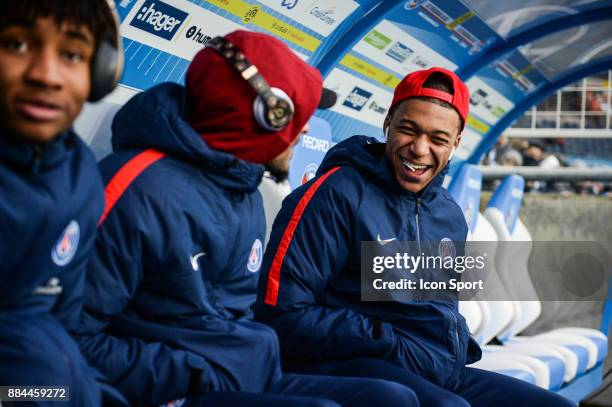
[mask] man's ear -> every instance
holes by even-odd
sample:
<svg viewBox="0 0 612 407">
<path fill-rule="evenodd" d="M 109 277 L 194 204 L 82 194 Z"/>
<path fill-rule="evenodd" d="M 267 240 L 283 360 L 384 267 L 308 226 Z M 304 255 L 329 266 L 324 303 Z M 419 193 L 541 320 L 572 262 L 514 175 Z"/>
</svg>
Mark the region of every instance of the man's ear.
<svg viewBox="0 0 612 407">
<path fill-rule="evenodd" d="M 383 125 L 383 132 L 386 138 L 388 138 L 388 132 L 390 127 L 391 121 L 389 117 L 390 116 L 386 116 Z"/>
<path fill-rule="evenodd" d="M 457 137 L 454 145 L 457 149 L 461 140 L 462 134 L 463 133 L 459 133 L 457 136 Z"/>
</svg>

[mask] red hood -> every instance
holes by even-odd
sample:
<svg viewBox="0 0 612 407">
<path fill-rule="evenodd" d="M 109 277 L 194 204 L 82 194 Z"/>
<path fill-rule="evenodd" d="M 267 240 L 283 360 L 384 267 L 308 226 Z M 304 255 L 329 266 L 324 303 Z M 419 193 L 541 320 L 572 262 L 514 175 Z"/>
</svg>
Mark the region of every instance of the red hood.
<svg viewBox="0 0 612 407">
<path fill-rule="evenodd" d="M 317 107 L 322 91 L 322 77 L 318 70 L 310 66 L 301 59 L 282 42 L 266 34 L 243 31 L 235 31 L 225 37 L 242 50 L 251 63 L 256 66 L 271 87 L 279 88 L 289 95 L 295 105 L 295 114 L 289 125 L 280 132 L 271 132 L 260 128 L 253 117 L 252 108 L 256 93 L 234 68 L 212 48 L 205 48 L 196 55 L 189 67 L 186 78 L 188 115 L 189 122 L 211 148 L 227 152 L 247 161 L 266 164 L 290 146 Z"/>
</svg>

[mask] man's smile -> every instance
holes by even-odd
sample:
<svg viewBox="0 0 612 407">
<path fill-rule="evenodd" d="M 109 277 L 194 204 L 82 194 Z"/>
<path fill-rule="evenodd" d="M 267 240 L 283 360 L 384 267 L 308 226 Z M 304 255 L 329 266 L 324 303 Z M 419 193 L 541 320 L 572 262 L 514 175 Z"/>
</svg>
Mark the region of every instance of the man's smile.
<svg viewBox="0 0 612 407">
<path fill-rule="evenodd" d="M 400 158 L 406 173 L 412 177 L 420 177 L 429 170 L 433 166 L 429 164 L 416 163 L 400 155 L 399 156 Z"/>
</svg>

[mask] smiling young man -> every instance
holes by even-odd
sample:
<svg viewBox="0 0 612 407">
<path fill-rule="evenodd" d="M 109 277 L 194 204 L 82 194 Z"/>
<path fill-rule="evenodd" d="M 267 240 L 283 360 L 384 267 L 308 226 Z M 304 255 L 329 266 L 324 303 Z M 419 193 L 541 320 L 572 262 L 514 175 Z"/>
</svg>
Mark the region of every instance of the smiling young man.
<svg viewBox="0 0 612 407">
<path fill-rule="evenodd" d="M 415 391 L 421 406 L 571 406 L 568 400 L 532 385 L 509 377 L 464 366 L 478 360 L 482 354 L 479 346 L 470 336 L 465 320 L 459 313 L 455 301 L 361 302 L 361 241 L 377 241 L 384 246 L 388 241 L 437 242 L 449 240 L 458 244 L 466 240 L 467 226 L 460 208 L 441 185 L 451 158 L 459 143 L 469 110 L 469 90 L 455 74 L 440 67 L 410 73 L 397 86 L 384 126 L 386 144 L 370 137 L 356 136 L 343 141 L 329 150 L 314 179 L 296 190 L 286 198 L 274 224 L 264 258 L 255 309 L 256 319 L 271 325 L 278 333 L 284 362 L 289 371 L 334 375 L 377 377 L 402 383 Z"/>
<path fill-rule="evenodd" d="M 95 237 L 96 224 L 104 205 L 103 185 L 92 153 L 70 128 L 92 91 L 91 65 L 103 36 L 116 30 L 112 12 L 104 0 L 85 2 L 78 0 L 19 0 L 0 3 L 0 386 L 67 386 L 71 405 L 92 406 L 100 404 L 100 392 L 95 373 L 87 364 L 67 331 L 75 328 L 79 322 L 86 262 Z"/>
</svg>

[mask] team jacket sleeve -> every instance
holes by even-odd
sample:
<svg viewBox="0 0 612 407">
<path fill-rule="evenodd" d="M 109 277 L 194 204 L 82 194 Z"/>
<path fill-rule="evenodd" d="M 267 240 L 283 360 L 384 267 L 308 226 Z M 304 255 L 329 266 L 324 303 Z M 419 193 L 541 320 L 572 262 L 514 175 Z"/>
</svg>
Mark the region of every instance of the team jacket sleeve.
<svg viewBox="0 0 612 407">
<path fill-rule="evenodd" d="M 311 361 L 370 356 L 384 357 L 395 344 L 395 337 L 389 324 L 361 314 L 347 307 L 325 305 L 326 289 L 332 282 L 334 271 L 344 268 L 350 253 L 353 215 L 357 199 L 348 191 L 341 191 L 332 177 L 341 177 L 341 173 L 328 172 L 290 195 L 286 198 L 274 224 L 264 258 L 263 273 L 259 281 L 258 298 L 255 307 L 256 318 L 274 328 L 278 334 L 283 355 L 286 359 Z M 326 184 L 333 182 L 336 186 Z"/>
<path fill-rule="evenodd" d="M 82 151 L 86 157 L 81 162 L 80 171 L 88 174 L 87 181 L 79 184 L 79 194 L 87 196 L 90 201 L 86 207 L 74 207 L 74 215 L 79 227 L 79 240 L 74 258 L 68 264 L 61 268 L 61 273 L 58 275 L 62 290 L 52 309 L 52 313 L 69 332 L 73 332 L 78 326 L 81 312 L 83 305 L 87 263 L 90 257 L 95 242 L 97 231 L 96 225 L 104 206 L 104 188 L 95 159 L 89 150 Z"/>
<path fill-rule="evenodd" d="M 111 383 L 135 405 L 156 405 L 192 394 L 214 389 L 216 377 L 209 364 L 199 355 L 182 350 L 174 349 L 162 343 L 148 342 L 135 338 L 112 336 L 111 321 L 120 315 L 136 291 L 142 279 L 141 255 L 142 257 L 144 235 L 132 217 L 118 211 L 107 218 L 99 229 L 98 236 L 88 267 L 87 273 L 85 305 L 81 314 L 81 322 L 76 336 L 82 352 L 92 365 L 105 374 Z"/>
</svg>

